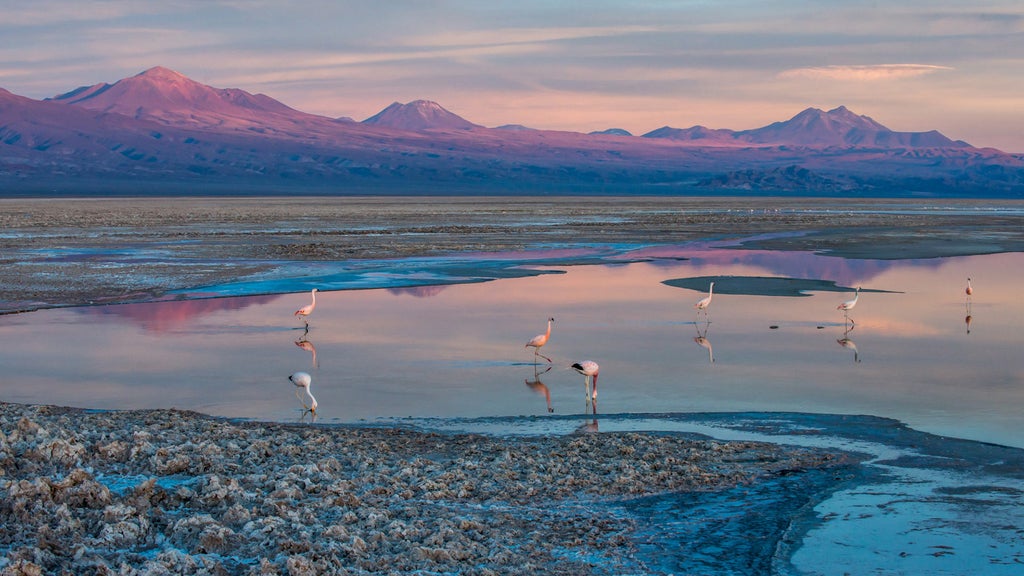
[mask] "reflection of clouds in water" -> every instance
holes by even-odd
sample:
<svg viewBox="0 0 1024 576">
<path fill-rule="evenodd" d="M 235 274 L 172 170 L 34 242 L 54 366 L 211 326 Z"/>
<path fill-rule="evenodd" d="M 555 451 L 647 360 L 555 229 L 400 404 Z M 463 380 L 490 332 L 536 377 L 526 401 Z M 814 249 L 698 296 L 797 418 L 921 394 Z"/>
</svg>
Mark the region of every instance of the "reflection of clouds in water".
<svg viewBox="0 0 1024 576">
<path fill-rule="evenodd" d="M 212 298 L 202 299 L 85 307 L 74 308 L 75 312 L 86 315 L 124 319 L 143 328 L 146 332 L 163 333 L 172 332 L 185 326 L 198 318 L 221 312 L 238 311 L 252 306 L 266 304 L 280 297 L 280 295 L 265 295 L 240 298 Z"/>
</svg>

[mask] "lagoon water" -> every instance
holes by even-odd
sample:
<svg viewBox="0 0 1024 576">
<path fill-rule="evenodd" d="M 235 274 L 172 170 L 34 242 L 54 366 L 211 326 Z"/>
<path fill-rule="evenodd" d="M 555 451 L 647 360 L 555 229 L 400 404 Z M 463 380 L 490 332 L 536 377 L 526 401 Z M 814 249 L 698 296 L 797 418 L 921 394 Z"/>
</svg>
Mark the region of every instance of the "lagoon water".
<svg viewBox="0 0 1024 576">
<path fill-rule="evenodd" d="M 801 574 L 1016 574 L 1024 561 L 1021 452 L 998 445 L 1024 449 L 1024 307 L 1019 288 L 1024 277 L 1024 252 L 914 260 L 856 260 L 799 252 L 748 250 L 706 242 L 663 246 L 594 245 L 519 253 L 290 265 L 235 283 L 198 288 L 162 302 L 49 309 L 0 317 L 0 400 L 99 409 L 182 408 L 230 418 L 311 422 L 287 377 L 294 371 L 310 372 L 319 406 L 317 423 L 398 424 L 426 429 L 507 434 L 566 434 L 578 430 L 650 430 L 841 449 L 868 455 L 862 476 L 811 508 L 788 505 L 786 477 L 711 495 L 674 494 L 606 504 L 609 513 L 636 518 L 638 558 L 658 573 Z M 597 407 L 585 403 L 583 380 L 568 364 L 585 358 L 601 363 Z M 549 316 L 556 317 L 549 343 L 541 351 L 554 361 L 537 360 L 524 342 L 544 329 Z M 320 289 L 308 330 L 292 312 L 309 302 L 312 286 Z M 717 290 L 706 315 L 693 309 L 713 280 Z M 835 307 L 863 288 L 848 318 Z M 905 422 L 913 431 L 885 420 L 813 414 L 870 415 Z M 974 296 L 964 294 L 967 277 L 973 278 Z"/>
<path fill-rule="evenodd" d="M 586 412 L 582 377 L 567 366 L 586 358 L 600 362 L 598 414 L 755 411 L 867 414 L 897 419 L 921 431 L 1024 448 L 1024 307 L 1019 288 L 1024 275 L 1024 253 L 915 260 L 854 260 L 797 252 L 741 250 L 705 243 L 654 247 L 594 246 L 556 252 L 419 258 L 385 262 L 303 265 L 290 276 L 252 278 L 242 283 L 201 288 L 203 298 L 150 303 L 53 309 L 0 317 L 0 362 L 7 376 L 0 383 L 0 398 L 6 401 L 108 409 L 177 407 L 225 417 L 265 420 L 299 420 L 304 413 L 286 376 L 299 370 L 311 373 L 320 422 L 350 423 L 428 417 L 548 416 L 548 396 L 555 416 Z M 835 281 L 835 289 L 778 295 L 750 279 L 770 276 L 795 289 L 806 288 L 806 280 Z M 544 330 L 548 316 L 556 317 L 550 341 L 541 351 L 554 361 L 536 360 L 524 342 Z M 292 312 L 308 302 L 314 285 L 321 289 L 307 332 Z M 692 307 L 714 279 L 717 291 L 706 316 Z M 864 288 L 848 322 L 836 305 L 852 296 L 853 287 Z M 976 292 L 969 302 L 963 291 L 971 276 Z M 664 283 L 700 286 L 700 291 Z"/>
</svg>

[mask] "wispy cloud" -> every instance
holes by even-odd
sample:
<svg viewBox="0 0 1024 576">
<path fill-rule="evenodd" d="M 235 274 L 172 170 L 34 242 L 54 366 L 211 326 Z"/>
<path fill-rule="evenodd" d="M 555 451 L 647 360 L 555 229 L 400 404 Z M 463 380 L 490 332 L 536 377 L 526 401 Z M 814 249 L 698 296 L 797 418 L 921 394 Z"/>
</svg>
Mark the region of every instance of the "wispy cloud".
<svg viewBox="0 0 1024 576">
<path fill-rule="evenodd" d="M 778 74 L 779 79 L 798 79 L 803 78 L 858 82 L 867 82 L 895 80 L 921 76 L 938 72 L 954 70 L 950 67 L 924 64 L 881 64 L 879 65 L 841 65 L 818 67 L 809 67 L 786 70 Z"/>
</svg>

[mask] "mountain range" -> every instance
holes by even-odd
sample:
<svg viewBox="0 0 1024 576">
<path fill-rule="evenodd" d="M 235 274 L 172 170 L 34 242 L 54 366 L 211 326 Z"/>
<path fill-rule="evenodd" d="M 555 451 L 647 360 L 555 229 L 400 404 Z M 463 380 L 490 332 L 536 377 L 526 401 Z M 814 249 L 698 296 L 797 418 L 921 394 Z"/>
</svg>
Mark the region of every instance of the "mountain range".
<svg viewBox="0 0 1024 576">
<path fill-rule="evenodd" d="M 0 196 L 17 194 L 280 193 L 750 193 L 880 195 L 1024 196 L 1024 156 L 953 140 L 936 131 L 898 132 L 842 106 L 826 111 L 811 107 L 784 121 L 751 130 L 663 127 L 637 137 L 617 128 L 591 133 L 539 130 L 513 124 L 491 129 L 469 121 L 428 100 L 392 104 L 362 122 L 305 113 L 259 93 L 209 87 L 167 68 L 156 67 L 117 82 L 84 86 L 42 101 L 23 97 L 0 88 Z"/>
</svg>

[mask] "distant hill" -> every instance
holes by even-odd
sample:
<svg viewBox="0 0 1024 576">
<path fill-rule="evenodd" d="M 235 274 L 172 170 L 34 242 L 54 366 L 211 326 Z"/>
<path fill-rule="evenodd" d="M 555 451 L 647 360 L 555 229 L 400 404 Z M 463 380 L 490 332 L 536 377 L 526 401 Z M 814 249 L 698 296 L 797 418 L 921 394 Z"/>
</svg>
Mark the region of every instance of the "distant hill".
<svg viewBox="0 0 1024 576">
<path fill-rule="evenodd" d="M 604 135 L 627 136 L 633 136 L 630 132 L 624 129 L 618 128 L 611 128 L 606 130 L 598 131 L 593 131 L 588 134 L 595 135 Z"/>
<path fill-rule="evenodd" d="M 24 193 L 60 194 L 163 193 L 460 193 L 469 194 L 602 193 L 704 193 L 866 195 L 938 195 L 1024 197 L 1024 156 L 976 148 L 933 131 L 897 132 L 841 106 L 826 112 L 810 107 L 792 118 L 752 130 L 664 127 L 638 137 L 618 128 L 591 134 L 531 129 L 515 124 L 488 129 L 427 100 L 391 104 L 363 122 L 304 113 L 264 95 L 207 86 L 170 69 L 155 67 L 120 81 L 81 87 L 46 100 L 33 100 L 0 89 L 0 196 Z"/>
<path fill-rule="evenodd" d="M 418 100 L 405 104 L 394 102 L 377 114 L 363 121 L 364 124 L 411 131 L 430 130 L 465 130 L 483 127 L 466 120 L 444 108 L 435 102 L 424 100 Z"/>
<path fill-rule="evenodd" d="M 772 144 L 792 146 L 825 147 L 867 147 L 890 148 L 924 147 L 947 148 L 971 148 L 966 142 L 951 140 L 935 130 L 924 132 L 898 132 L 890 130 L 869 117 L 853 113 L 843 105 L 827 112 L 814 108 L 807 108 L 789 120 L 778 122 L 756 129 L 741 131 L 722 129 L 710 129 L 702 126 L 680 129 L 666 126 L 648 133 L 643 137 L 725 144 L 729 143 L 750 144 Z"/>
</svg>

